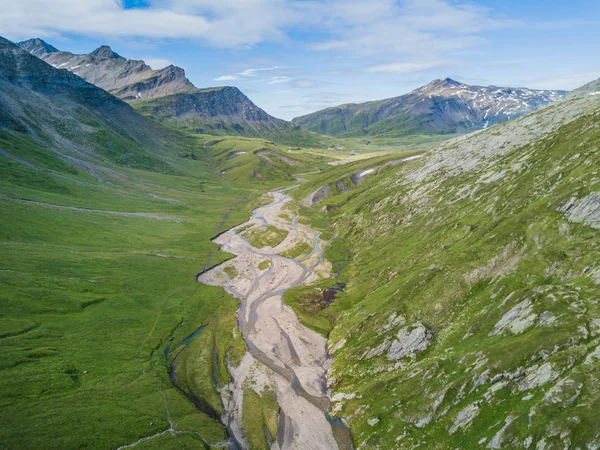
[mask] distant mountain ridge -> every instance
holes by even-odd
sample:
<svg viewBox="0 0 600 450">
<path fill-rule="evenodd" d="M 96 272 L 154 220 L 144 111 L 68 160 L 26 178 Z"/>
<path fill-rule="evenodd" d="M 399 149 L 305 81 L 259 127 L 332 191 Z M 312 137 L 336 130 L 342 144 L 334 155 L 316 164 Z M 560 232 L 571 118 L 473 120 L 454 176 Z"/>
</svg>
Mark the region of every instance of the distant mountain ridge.
<svg viewBox="0 0 600 450">
<path fill-rule="evenodd" d="M 283 143 L 301 143 L 316 144 L 318 139 L 292 123 L 273 117 L 257 106 L 236 87 L 217 87 L 202 89 L 196 87 L 186 78 L 184 69 L 173 65 L 155 71 L 143 61 L 126 59 L 104 45 L 88 54 L 76 54 L 62 51 L 38 38 L 20 42 L 19 46 L 57 68 L 66 69 L 95 85 L 131 104 L 142 113 L 156 119 L 193 132 L 220 135 L 238 135 L 271 139 Z"/>
<path fill-rule="evenodd" d="M 441 80 L 435 80 L 424 86 L 404 95 L 388 99 L 357 104 L 348 104 L 332 107 L 293 119 L 293 122 L 308 130 L 334 136 L 400 136 L 410 134 L 446 134 L 463 133 L 481 129 L 528 114 L 555 101 L 567 92 L 556 90 L 535 90 L 524 88 L 510 88 L 491 86 L 472 86 L 448 78 Z"/>
<path fill-rule="evenodd" d="M 85 170 L 101 179 L 106 161 L 116 164 L 161 172 L 169 172 L 173 170 L 163 159 L 166 148 L 164 142 L 173 142 L 175 133 L 140 115 L 129 105 L 114 96 L 66 70 L 58 70 L 9 41 L 0 37 L 0 137 L 24 139 L 48 150 L 62 160 L 67 160 L 74 167 Z"/>
<path fill-rule="evenodd" d="M 18 44 L 22 48 L 57 68 L 67 69 L 91 83 L 126 101 L 131 101 L 161 97 L 181 93 L 192 93 L 198 90 L 186 77 L 183 69 L 171 65 L 162 69 L 154 70 L 143 61 L 126 59 L 115 52 L 108 46 L 102 46 L 88 54 L 77 54 L 61 51 L 40 39 L 32 39 Z"/>
</svg>

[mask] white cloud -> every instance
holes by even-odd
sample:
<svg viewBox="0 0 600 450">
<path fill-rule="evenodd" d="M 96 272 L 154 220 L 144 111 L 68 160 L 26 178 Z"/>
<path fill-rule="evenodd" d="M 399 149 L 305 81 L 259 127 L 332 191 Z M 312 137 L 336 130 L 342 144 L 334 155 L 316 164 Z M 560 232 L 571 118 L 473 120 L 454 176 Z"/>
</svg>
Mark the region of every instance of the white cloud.
<svg viewBox="0 0 600 450">
<path fill-rule="evenodd" d="M 308 9 L 312 8 L 312 14 L 322 17 L 321 25 L 333 35 L 331 39 L 312 44 L 312 49 L 327 52 L 346 52 L 351 55 L 380 60 L 382 69 L 392 70 L 398 60 L 418 61 L 422 64 L 432 64 L 446 57 L 448 53 L 462 51 L 487 43 L 486 39 L 481 36 L 484 32 L 495 29 L 520 25 L 517 21 L 496 18 L 492 10 L 476 6 L 467 1 L 429 0 L 382 0 L 375 2 L 366 2 L 362 0 L 332 0 L 326 4 L 320 3 L 309 3 Z M 414 71 L 408 65 L 404 67 L 396 66 L 395 73 L 406 73 Z"/>
<path fill-rule="evenodd" d="M 217 47 L 248 48 L 262 42 L 280 41 L 291 38 L 288 33 L 293 30 L 319 31 L 329 33 L 332 38 L 313 47 L 322 50 L 346 49 L 358 54 L 384 54 L 423 53 L 466 48 L 483 42 L 476 33 L 499 27 L 514 25 L 514 21 L 494 19 L 491 10 L 474 6 L 466 0 L 378 0 L 372 3 L 359 0 L 152 0 L 149 7 L 125 9 L 120 0 L 54 0 L 50 7 L 47 0 L 0 0 L 0 29 L 5 36 L 16 39 L 38 36 L 45 37 L 66 34 L 128 38 L 142 38 L 157 39 L 186 38 L 201 41 Z"/>
<path fill-rule="evenodd" d="M 402 62 L 379 65 L 367 68 L 367 72 L 376 72 L 400 74 L 405 74 L 414 73 L 436 68 L 456 65 L 456 63 L 451 61 L 442 60 L 438 61 L 416 62 Z"/>
<path fill-rule="evenodd" d="M 213 79 L 213 81 L 230 81 L 237 80 L 239 77 L 232 75 L 224 75 Z"/>
<path fill-rule="evenodd" d="M 280 67 L 275 66 L 274 67 L 258 68 L 253 68 L 247 69 L 237 74 L 238 75 L 245 77 L 251 77 L 256 76 L 259 72 L 268 71 L 272 71 L 277 69 Z"/>
<path fill-rule="evenodd" d="M 286 76 L 276 76 L 271 78 L 266 81 L 266 84 L 278 84 L 287 82 L 291 81 L 291 78 Z"/>
<path fill-rule="evenodd" d="M 47 37 L 68 33 L 89 36 L 163 38 L 188 38 L 202 41 L 217 47 L 249 47 L 261 42 L 283 39 L 283 26 L 294 23 L 293 12 L 288 2 L 281 0 L 155 0 L 150 7 L 125 9 L 119 0 L 55 0 L 50 4 L 45 0 L 24 0 L 17 2 L 10 0 L 0 0 L 0 29 L 3 35 L 16 40 L 35 36 Z"/>
<path fill-rule="evenodd" d="M 299 88 L 309 88 L 315 86 L 316 82 L 314 80 L 306 79 L 297 79 L 292 82 L 293 86 Z"/>
<path fill-rule="evenodd" d="M 231 75 L 223 75 L 218 77 L 213 80 L 216 81 L 228 81 L 237 80 L 241 78 L 251 78 L 256 76 L 260 73 L 266 71 L 272 71 L 280 68 L 276 66 L 271 67 L 259 68 L 250 68 L 238 73 Z"/>
</svg>

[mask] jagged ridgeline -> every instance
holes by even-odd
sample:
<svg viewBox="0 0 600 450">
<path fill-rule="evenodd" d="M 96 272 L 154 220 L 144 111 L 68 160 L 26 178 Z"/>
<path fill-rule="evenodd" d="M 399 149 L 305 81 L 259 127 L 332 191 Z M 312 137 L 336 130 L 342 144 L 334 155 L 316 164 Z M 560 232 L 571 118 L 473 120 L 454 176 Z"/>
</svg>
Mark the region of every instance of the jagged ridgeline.
<svg viewBox="0 0 600 450">
<path fill-rule="evenodd" d="M 539 90 L 490 86 L 472 86 L 447 78 L 442 80 L 436 80 L 405 95 L 388 99 L 357 104 L 347 104 L 329 108 L 293 119 L 293 122 L 308 130 L 332 136 L 347 137 L 367 136 L 380 137 L 397 137 L 411 135 L 461 134 L 481 129 L 528 114 L 555 101 L 566 93 L 565 91 Z"/>
<path fill-rule="evenodd" d="M 479 133 L 452 140 L 421 156 L 392 164 L 377 163 L 378 169 L 370 171 L 366 162 L 338 169 L 305 185 L 295 195 L 323 213 L 352 256 L 339 277 L 346 283 L 344 292 L 325 312 L 334 325 L 328 343 L 334 359 L 329 381 L 334 390 L 334 412 L 348 419 L 357 449 L 425 448 L 432 449 L 508 448 L 515 449 L 599 448 L 600 444 L 600 216 L 600 86 L 599 80 L 569 94 L 562 100 L 538 112 Z M 365 179 L 353 184 L 358 174 Z"/>
<path fill-rule="evenodd" d="M 91 83 L 130 103 L 141 113 L 174 127 L 201 134 L 242 136 L 269 139 L 282 144 L 310 146 L 321 146 L 321 138 L 317 135 L 301 129 L 298 125 L 271 116 L 257 106 L 236 87 L 217 87 L 202 89 L 195 87 L 186 77 L 183 69 L 172 65 L 155 71 L 143 61 L 127 59 L 116 53 L 109 46 L 102 46 L 88 54 L 76 54 L 61 51 L 40 39 L 31 39 L 18 44 L 24 49 L 55 67 L 69 70 Z"/>
</svg>

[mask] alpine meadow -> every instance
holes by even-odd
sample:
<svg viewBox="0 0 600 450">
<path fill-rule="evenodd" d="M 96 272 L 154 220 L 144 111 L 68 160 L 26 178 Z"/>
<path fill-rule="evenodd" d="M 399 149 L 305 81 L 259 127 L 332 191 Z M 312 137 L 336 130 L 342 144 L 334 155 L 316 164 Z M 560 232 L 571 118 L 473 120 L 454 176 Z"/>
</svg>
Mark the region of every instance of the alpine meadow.
<svg viewBox="0 0 600 450">
<path fill-rule="evenodd" d="M 58 1 L 53 4 L 0 0 L 0 433 L 2 449 L 145 449 L 302 450 L 475 449 L 600 450 L 600 63 L 593 57 L 599 40 L 600 5 L 590 0 L 565 3 L 427 0 L 286 0 Z"/>
</svg>

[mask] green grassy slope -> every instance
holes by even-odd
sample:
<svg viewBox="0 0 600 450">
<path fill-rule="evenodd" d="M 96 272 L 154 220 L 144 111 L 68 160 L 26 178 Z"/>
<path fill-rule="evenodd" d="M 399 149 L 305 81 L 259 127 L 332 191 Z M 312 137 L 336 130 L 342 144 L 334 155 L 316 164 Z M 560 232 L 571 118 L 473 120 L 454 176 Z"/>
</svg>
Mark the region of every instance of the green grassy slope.
<svg viewBox="0 0 600 450">
<path fill-rule="evenodd" d="M 225 359 L 231 348 L 234 356 L 244 344 L 234 336 L 236 300 L 215 288 L 196 283 L 195 274 L 227 257 L 209 240 L 219 232 L 246 219 L 264 190 L 293 183 L 292 172 L 319 168 L 313 159 L 295 155 L 301 162 L 273 167 L 252 150 L 287 157 L 285 152 L 263 141 L 227 138 L 205 147 L 210 137 L 182 137 L 178 151 L 169 156 L 172 175 L 108 164 L 104 169 L 102 182 L 56 157 L 26 135 L 2 132 L 0 139 L 1 250 L 0 367 L 0 414 L 3 425 L 0 441 L 6 448 L 115 448 L 173 427 L 179 433 L 162 435 L 144 445 L 156 448 L 184 445 L 198 448 L 225 438 L 224 431 L 215 418 L 223 409 L 212 376 L 223 383 L 228 381 Z M 234 177 L 223 172 L 230 162 L 226 155 L 232 148 L 249 150 L 245 164 L 238 167 Z M 174 389 L 167 372 L 175 356 L 174 376 L 183 392 Z M 193 338 L 194 345 L 179 344 L 201 326 L 207 326 Z"/>
<path fill-rule="evenodd" d="M 291 159 L 288 150 L 259 139 L 222 138 L 216 144 L 213 137 L 181 134 L 139 116 L 131 107 L 64 70 L 55 69 L 4 40 L 0 40 L 0 85 L 0 231 L 0 432 L 0 445 L 4 448 L 117 448 L 147 437 L 136 448 L 205 448 L 227 437 L 217 418 L 223 409 L 214 383 L 227 383 L 226 356 L 235 360 L 245 345 L 234 332 L 237 301 L 216 288 L 198 284 L 195 274 L 227 258 L 209 239 L 246 218 L 266 190 L 295 183 L 292 173 L 319 169 L 328 160 L 296 151 Z M 248 152 L 231 159 L 236 151 Z"/>
<path fill-rule="evenodd" d="M 342 105 L 323 112 L 303 117 L 298 123 L 305 129 L 330 136 L 343 137 L 359 137 L 366 136 L 395 138 L 415 135 L 423 135 L 432 134 L 427 125 L 427 118 L 422 116 L 416 116 L 405 113 L 399 113 L 392 117 L 382 119 L 378 117 L 378 111 L 374 108 L 377 102 L 372 102 L 361 106 L 357 111 L 354 105 Z M 373 109 L 368 108 L 372 103 Z"/>
<path fill-rule="evenodd" d="M 600 399 L 600 312 L 598 308 L 600 243 L 598 220 L 600 182 L 597 169 L 600 165 L 600 105 L 589 96 L 579 103 L 555 105 L 522 120 L 446 144 L 428 157 L 385 169 L 356 188 L 324 199 L 330 213 L 307 212 L 318 223 L 328 223 L 352 253 L 339 279 L 348 283 L 341 297 L 317 315 L 334 323 L 329 343 L 334 359 L 330 382 L 337 396 L 333 411 L 349 420 L 357 448 L 594 448 L 600 444 L 600 431 L 597 415 Z M 313 187 L 333 182 L 316 174 Z M 303 186 L 296 198 L 301 199 L 310 186 Z M 291 303 L 305 314 L 305 305 Z"/>
</svg>

